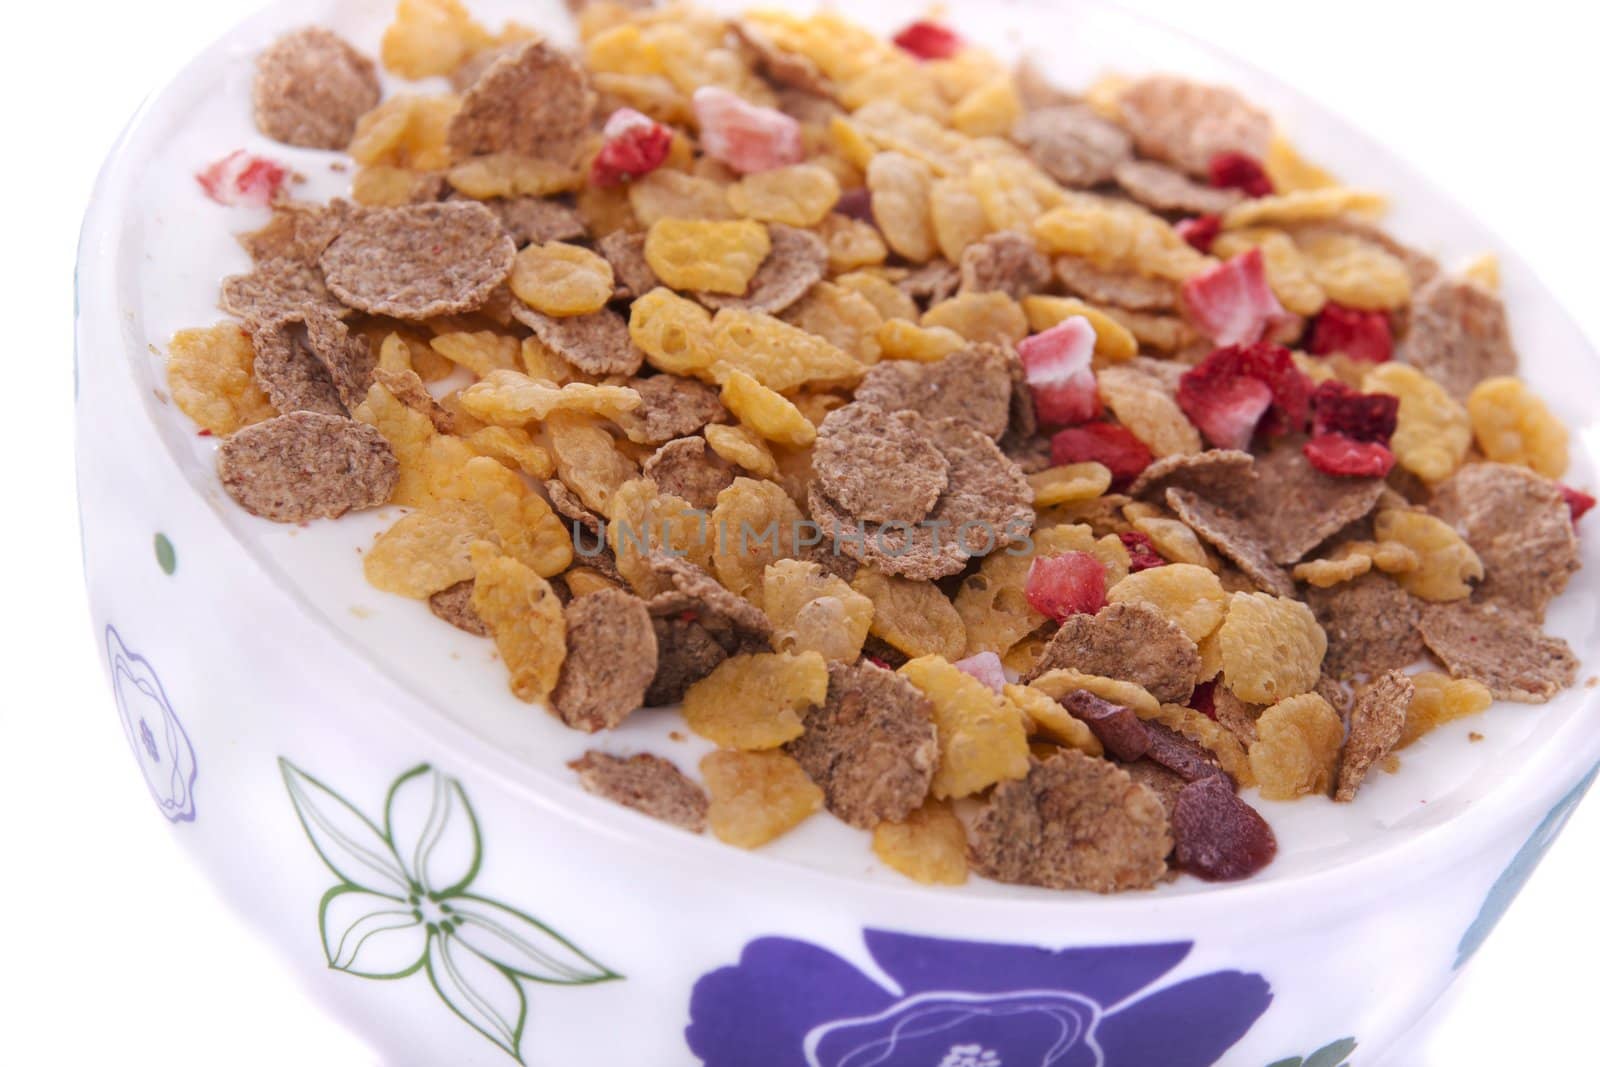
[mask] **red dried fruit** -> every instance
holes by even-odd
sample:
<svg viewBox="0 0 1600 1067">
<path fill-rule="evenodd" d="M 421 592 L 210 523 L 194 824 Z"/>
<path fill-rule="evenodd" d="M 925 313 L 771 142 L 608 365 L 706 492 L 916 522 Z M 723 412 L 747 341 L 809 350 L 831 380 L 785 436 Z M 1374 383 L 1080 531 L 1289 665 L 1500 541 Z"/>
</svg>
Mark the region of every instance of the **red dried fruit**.
<svg viewBox="0 0 1600 1067">
<path fill-rule="evenodd" d="M 1308 417 L 1313 384 L 1296 366 L 1287 348 L 1264 342 L 1245 346 L 1228 346 L 1217 349 L 1181 376 L 1176 398 L 1181 409 L 1215 447 L 1246 450 L 1255 431 L 1275 435 L 1304 428 Z"/>
<path fill-rule="evenodd" d="M 834 212 L 859 221 L 876 224 L 872 209 L 872 198 L 869 190 L 863 187 L 845 191 L 840 196 L 833 209 Z"/>
<path fill-rule="evenodd" d="M 1210 159 L 1208 169 L 1211 184 L 1215 187 L 1237 189 L 1252 197 L 1271 196 L 1275 190 L 1272 182 L 1261 163 L 1255 158 L 1243 152 L 1223 152 L 1215 155 Z"/>
<path fill-rule="evenodd" d="M 287 176 L 287 169 L 272 160 L 248 153 L 241 149 L 235 151 L 211 164 L 195 175 L 196 179 L 209 199 L 225 206 L 238 205 L 264 207 L 272 202 Z"/>
<path fill-rule="evenodd" d="M 1130 431 L 1121 425 L 1108 422 L 1093 422 L 1058 431 L 1051 439 L 1052 464 L 1059 465 L 1091 461 L 1103 464 L 1112 472 L 1112 488 L 1122 488 L 1133 481 L 1155 459 L 1148 447 Z"/>
<path fill-rule="evenodd" d="M 1311 328 L 1308 351 L 1316 356 L 1339 352 L 1354 360 L 1377 363 L 1390 361 L 1393 350 L 1393 338 L 1387 314 L 1381 311 L 1365 311 L 1328 303 L 1316 317 Z"/>
<path fill-rule="evenodd" d="M 1557 487 L 1568 506 L 1573 524 L 1576 525 L 1580 518 L 1597 504 L 1594 496 L 1566 485 L 1558 483 Z"/>
<path fill-rule="evenodd" d="M 995 652 L 988 651 L 957 661 L 952 664 L 959 670 L 980 681 L 999 694 L 1007 681 L 1000 658 Z"/>
<path fill-rule="evenodd" d="M 1336 380 L 1329 380 L 1318 385 L 1311 398 L 1313 435 L 1338 434 L 1354 441 L 1378 443 L 1387 446 L 1396 428 L 1399 398 L 1388 394 L 1364 394 Z"/>
<path fill-rule="evenodd" d="M 1157 553 L 1151 540 L 1146 534 L 1138 531 L 1125 531 L 1118 535 L 1128 552 L 1130 560 L 1129 573 L 1135 573 L 1152 568 L 1166 565 L 1167 561 Z"/>
<path fill-rule="evenodd" d="M 1385 445 L 1375 442 L 1356 441 L 1335 432 L 1314 435 L 1303 447 L 1303 453 L 1314 468 L 1329 476 L 1348 477 L 1385 477 L 1395 463 L 1395 456 Z"/>
<path fill-rule="evenodd" d="M 1216 719 L 1216 711 L 1214 695 L 1216 683 L 1212 680 L 1197 684 L 1191 696 L 1188 706 L 1214 720 Z"/>
<path fill-rule="evenodd" d="M 1260 871 L 1276 857 L 1277 843 L 1270 826 L 1257 812 L 1234 793 L 1222 777 L 1208 777 L 1189 784 L 1179 793 L 1172 812 L 1171 825 L 1176 845 L 1176 867 L 1212 882 L 1244 879 Z"/>
<path fill-rule="evenodd" d="M 1096 338 L 1094 330 L 1086 318 L 1074 316 L 1047 330 L 1024 339 L 1017 346 L 1040 424 L 1051 427 L 1075 425 L 1100 418 L 1102 410 L 1091 365 Z"/>
<path fill-rule="evenodd" d="M 805 155 L 800 125 L 795 119 L 776 109 L 754 106 L 728 90 L 706 85 L 693 94 L 693 108 L 700 133 L 700 145 L 705 152 L 741 173 L 755 173 L 801 162 Z"/>
<path fill-rule="evenodd" d="M 1149 735 L 1146 757 L 1172 771 L 1191 783 L 1209 778 L 1219 778 L 1231 789 L 1237 787 L 1232 778 L 1218 764 L 1214 756 L 1202 746 L 1174 730 L 1155 722 L 1145 722 L 1145 726 Z"/>
<path fill-rule="evenodd" d="M 1105 605 L 1106 574 L 1104 565 L 1090 553 L 1072 551 L 1049 557 L 1037 557 L 1032 561 L 1026 578 L 1024 591 L 1029 606 L 1057 623 L 1074 614 L 1095 614 Z"/>
<path fill-rule="evenodd" d="M 958 34 L 942 24 L 927 20 L 919 20 L 908 25 L 893 37 L 893 41 L 897 46 L 921 60 L 950 59 L 962 50 L 964 42 Z"/>
<path fill-rule="evenodd" d="M 607 120 L 602 131 L 603 143 L 592 164 L 590 183 L 602 187 L 612 187 L 640 178 L 661 166 L 669 156 L 674 132 L 668 127 L 631 108 L 619 108 Z"/>
<path fill-rule="evenodd" d="M 1124 762 L 1132 762 L 1144 757 L 1150 742 L 1150 734 L 1145 724 L 1131 708 L 1113 703 L 1085 690 L 1076 690 L 1065 695 L 1060 702 L 1073 716 L 1086 724 L 1109 753 L 1115 758 Z"/>
<path fill-rule="evenodd" d="M 1221 231 L 1221 217 L 1212 213 L 1179 220 L 1175 225 L 1176 232 L 1188 243 L 1202 253 L 1209 254 L 1215 240 Z"/>
<path fill-rule="evenodd" d="M 1248 344 L 1259 340 L 1272 326 L 1289 318 L 1268 285 L 1261 249 L 1251 249 L 1187 279 L 1181 289 L 1183 303 L 1192 322 L 1218 345 Z"/>
</svg>

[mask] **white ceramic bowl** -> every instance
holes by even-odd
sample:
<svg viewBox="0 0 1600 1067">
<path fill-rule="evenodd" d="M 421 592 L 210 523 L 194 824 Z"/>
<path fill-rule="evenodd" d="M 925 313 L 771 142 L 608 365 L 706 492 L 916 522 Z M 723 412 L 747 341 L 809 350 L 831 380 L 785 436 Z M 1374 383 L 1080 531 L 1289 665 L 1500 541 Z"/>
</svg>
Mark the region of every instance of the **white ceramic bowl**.
<svg viewBox="0 0 1600 1067">
<path fill-rule="evenodd" d="M 250 59 L 277 32 L 312 21 L 329 24 L 373 52 L 390 3 L 301 0 L 272 7 L 213 45 L 143 108 L 106 165 L 84 228 L 79 274 L 79 464 L 88 584 L 125 731 L 161 813 L 246 919 L 273 940 L 305 981 L 395 1064 L 502 1064 L 506 1062 L 771 1067 L 1267 1064 L 1324 1049 L 1314 1064 L 1374 1063 L 1440 994 L 1502 912 L 1595 774 L 1594 689 L 1577 688 L 1543 708 L 1506 707 L 1438 731 L 1406 753 L 1403 774 L 1376 776 L 1354 806 L 1261 804 L 1283 840 L 1282 858 L 1250 883 L 1214 887 L 1186 878 L 1153 892 L 1103 898 L 976 882 L 961 889 L 922 889 L 873 863 L 863 837 L 824 815 L 753 855 L 677 831 L 583 793 L 562 764 L 593 743 L 623 753 L 650 746 L 691 767 L 702 749 L 667 737 L 673 717 L 643 714 L 596 742 L 511 699 L 485 645 L 434 622 L 422 607 L 366 588 L 356 554 L 393 511 L 291 529 L 252 519 L 220 491 L 211 449 L 165 396 L 162 349 L 175 329 L 214 322 L 217 281 L 247 264 L 228 235 L 263 220 L 204 201 L 191 174 L 237 146 L 259 149 L 308 175 L 307 195 L 331 195 L 347 181 L 326 155 L 263 142 L 249 121 Z M 1527 375 L 1574 429 L 1574 482 L 1594 486 L 1600 361 L 1524 266 L 1476 222 L 1366 140 L 1299 96 L 1194 42 L 1095 4 L 953 4 L 952 21 L 979 42 L 1013 54 L 1026 39 L 1059 41 L 1049 72 L 1068 86 L 1105 70 L 1172 69 L 1235 84 L 1270 107 L 1304 151 L 1353 181 L 1393 193 L 1398 234 L 1447 258 L 1497 250 Z M 1583 571 L 1550 618 L 1594 670 L 1600 554 L 1590 530 Z M 508 15 L 571 36 L 558 3 L 476 3 L 489 21 Z M 911 20 L 922 3 L 875 3 L 866 18 L 882 30 Z"/>
</svg>

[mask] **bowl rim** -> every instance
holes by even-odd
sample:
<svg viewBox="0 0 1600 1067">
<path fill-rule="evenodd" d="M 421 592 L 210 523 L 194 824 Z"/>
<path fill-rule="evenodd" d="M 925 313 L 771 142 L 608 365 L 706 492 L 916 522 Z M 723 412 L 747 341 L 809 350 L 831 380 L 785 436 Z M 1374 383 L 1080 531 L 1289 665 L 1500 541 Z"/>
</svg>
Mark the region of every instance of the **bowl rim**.
<svg viewBox="0 0 1600 1067">
<path fill-rule="evenodd" d="M 143 397 L 140 416 L 166 447 L 168 470 L 226 531 L 227 536 L 298 616 L 311 616 L 322 637 L 329 637 L 395 696 L 371 701 L 373 715 L 391 727 L 397 717 L 457 766 L 488 774 L 503 792 L 628 846 L 682 862 L 686 846 L 711 863 L 751 871 L 752 879 L 805 880 L 843 897 L 956 905 L 956 910 L 1035 918 L 1046 912 L 1118 919 L 1180 912 L 1188 920 L 1315 888 L 1321 916 L 1359 908 L 1371 899 L 1451 864 L 1520 823 L 1530 825 L 1600 761 L 1600 733 L 1585 730 L 1585 717 L 1600 706 L 1600 689 L 1576 685 L 1581 701 L 1559 730 L 1544 738 L 1525 761 L 1456 815 L 1402 837 L 1375 837 L 1354 857 L 1279 878 L 1215 884 L 1183 894 L 1156 896 L 1134 892 L 1106 895 L 1015 887 L 1017 895 L 978 896 L 957 887 L 929 887 L 906 880 L 874 880 L 755 850 L 736 849 L 707 835 L 690 835 L 569 784 L 558 796 L 539 789 L 532 775 L 549 776 L 455 720 L 426 696 L 413 692 L 298 590 L 274 560 L 240 532 L 241 520 L 218 495 L 199 491 Z M 180 114 L 243 51 L 258 47 L 266 31 L 286 29 L 298 17 L 344 4 L 370 5 L 374 0 L 274 0 L 221 33 L 144 99 L 106 157 L 92 191 L 80 234 L 75 282 L 89 277 L 107 284 L 80 285 L 75 327 L 80 339 L 91 316 L 115 322 L 126 260 L 124 219 L 133 212 L 133 164 L 155 139 L 164 120 Z M 1193 34 L 1107 0 L 1073 0 L 1077 5 L 1176 40 L 1269 89 L 1268 107 L 1288 101 L 1361 150 L 1383 157 L 1412 184 L 1455 213 L 1468 213 L 1400 154 L 1276 76 Z M 1595 346 L 1529 265 L 1486 224 L 1476 224 L 1505 262 L 1543 294 L 1563 327 L 1582 343 L 1570 357 L 1600 363 Z M 1003 6 L 1051 8 L 1050 0 L 1000 0 Z M 117 357 L 133 371 L 135 352 L 118 350 Z"/>
</svg>

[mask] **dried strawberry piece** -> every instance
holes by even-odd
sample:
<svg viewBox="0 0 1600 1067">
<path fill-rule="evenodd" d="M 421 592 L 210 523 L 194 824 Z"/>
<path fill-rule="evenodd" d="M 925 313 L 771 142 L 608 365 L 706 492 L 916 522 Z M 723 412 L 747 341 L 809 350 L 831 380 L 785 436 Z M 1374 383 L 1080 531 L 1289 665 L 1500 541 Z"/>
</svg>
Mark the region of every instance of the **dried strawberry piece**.
<svg viewBox="0 0 1600 1067">
<path fill-rule="evenodd" d="M 998 694 L 1007 681 L 1000 658 L 995 652 L 989 650 L 952 663 L 956 668 L 987 685 Z"/>
<path fill-rule="evenodd" d="M 1094 329 L 1084 317 L 1074 316 L 1047 330 L 1024 339 L 1017 347 L 1040 425 L 1052 427 L 1071 426 L 1100 418 L 1102 411 L 1096 382 L 1091 366 L 1096 337 Z"/>
<path fill-rule="evenodd" d="M 631 108 L 618 108 L 608 119 L 602 131 L 603 143 L 591 166 L 591 184 L 601 187 L 613 187 L 640 178 L 660 167 L 670 154 L 673 138 L 672 129 Z"/>
<path fill-rule="evenodd" d="M 1150 744 L 1150 733 L 1145 724 L 1131 708 L 1113 703 L 1085 690 L 1075 690 L 1062 697 L 1060 703 L 1076 718 L 1085 723 L 1112 756 L 1124 762 L 1132 762 L 1144 756 Z"/>
<path fill-rule="evenodd" d="M 1074 614 L 1095 614 L 1105 605 L 1106 574 L 1104 565 L 1091 553 L 1072 551 L 1049 557 L 1037 557 L 1032 561 L 1025 582 L 1024 592 L 1030 607 L 1058 623 Z"/>
<path fill-rule="evenodd" d="M 1387 446 L 1396 428 L 1399 398 L 1388 394 L 1364 394 L 1334 379 L 1318 385 L 1311 398 L 1313 435 L 1338 434 L 1354 441 L 1378 443 Z"/>
<path fill-rule="evenodd" d="M 744 174 L 765 171 L 801 162 L 805 154 L 800 125 L 795 119 L 775 109 L 752 105 L 729 90 L 708 86 L 696 90 L 693 96 L 693 108 L 700 133 L 700 145 L 706 153 Z"/>
<path fill-rule="evenodd" d="M 1137 531 L 1125 531 L 1119 534 L 1119 538 L 1127 550 L 1130 558 L 1130 572 L 1135 573 L 1145 570 L 1166 565 L 1168 561 L 1158 554 L 1150 538 L 1144 533 Z"/>
<path fill-rule="evenodd" d="M 1275 190 L 1272 182 L 1261 163 L 1254 157 L 1242 152 L 1231 151 L 1216 154 L 1210 159 L 1208 168 L 1210 181 L 1213 187 L 1236 189 L 1251 197 L 1271 196 Z"/>
<path fill-rule="evenodd" d="M 1225 778 L 1213 776 L 1194 781 L 1179 792 L 1172 813 L 1171 826 L 1176 845 L 1175 864 L 1178 868 L 1210 881 L 1230 881 L 1244 879 L 1260 871 L 1274 859 L 1277 851 L 1276 839 L 1269 825 L 1258 813 L 1231 790 Z"/>
<path fill-rule="evenodd" d="M 1201 331 L 1220 346 L 1247 344 L 1260 340 L 1272 326 L 1291 319 L 1268 286 L 1262 253 L 1258 247 L 1251 249 L 1187 279 L 1180 289 L 1187 315 Z"/>
<path fill-rule="evenodd" d="M 196 179 L 209 199 L 225 206 L 237 205 L 263 207 L 271 204 L 288 175 L 285 167 L 269 159 L 248 153 L 241 149 L 235 151 L 211 164 L 195 175 Z"/>
<path fill-rule="evenodd" d="M 1237 787 L 1232 778 L 1220 767 L 1215 758 L 1207 749 L 1174 730 L 1156 722 L 1145 722 L 1150 739 L 1146 757 L 1172 771 L 1189 782 L 1218 777 L 1231 789 Z"/>
<path fill-rule="evenodd" d="M 1051 439 L 1052 464 L 1059 465 L 1093 461 L 1106 466 L 1112 473 L 1114 487 L 1120 489 L 1133 481 L 1155 459 L 1148 447 L 1130 431 L 1121 425 L 1108 422 L 1092 422 L 1058 431 Z"/>
<path fill-rule="evenodd" d="M 1596 505 L 1596 500 L 1594 496 L 1566 485 L 1558 483 L 1557 487 L 1568 506 L 1573 524 L 1576 525 L 1581 517 Z"/>
<path fill-rule="evenodd" d="M 893 37 L 894 44 L 921 60 L 949 59 L 960 52 L 965 45 L 961 37 L 951 29 L 939 23 L 927 20 L 919 20 L 908 25 Z"/>
<path fill-rule="evenodd" d="M 1388 317 L 1383 311 L 1365 311 L 1328 303 L 1316 317 L 1311 327 L 1308 351 L 1316 356 L 1339 352 L 1354 360 L 1377 363 L 1390 361 L 1393 350 L 1393 339 Z"/>
<path fill-rule="evenodd" d="M 1212 246 L 1221 231 L 1221 217 L 1215 214 L 1207 214 L 1179 220 L 1175 225 L 1176 232 L 1188 243 L 1202 253 L 1210 254 Z"/>
<path fill-rule="evenodd" d="M 1395 464 L 1395 456 L 1386 445 L 1377 442 L 1357 441 L 1336 432 L 1314 435 L 1303 447 L 1303 452 L 1313 467 L 1325 474 L 1341 477 L 1385 477 Z"/>
<path fill-rule="evenodd" d="M 1196 685 L 1189 701 L 1188 706 L 1214 720 L 1216 716 L 1215 697 L 1215 680 L 1202 682 Z"/>
<path fill-rule="evenodd" d="M 1263 342 L 1245 346 L 1221 346 L 1180 377 L 1177 399 L 1180 408 L 1213 445 L 1220 448 L 1246 449 L 1255 431 L 1275 435 L 1303 429 L 1309 416 L 1312 382 L 1294 363 L 1290 352 L 1281 346 Z"/>
</svg>

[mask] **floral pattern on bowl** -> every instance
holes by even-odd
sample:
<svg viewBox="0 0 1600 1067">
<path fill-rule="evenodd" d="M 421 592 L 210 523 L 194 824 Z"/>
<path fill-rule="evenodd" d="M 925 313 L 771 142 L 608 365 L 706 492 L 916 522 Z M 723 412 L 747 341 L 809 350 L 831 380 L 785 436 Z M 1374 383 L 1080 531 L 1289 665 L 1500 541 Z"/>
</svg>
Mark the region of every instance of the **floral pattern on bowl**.
<svg viewBox="0 0 1600 1067">
<path fill-rule="evenodd" d="M 196 816 L 195 795 L 197 756 L 185 728 L 174 711 L 158 675 L 148 660 L 130 650 L 115 627 L 107 624 L 105 635 L 108 669 L 118 712 L 131 748 L 152 795 L 165 817 L 174 822 L 193 822 Z"/>
<path fill-rule="evenodd" d="M 1029 946 L 937 939 L 870 929 L 863 935 L 872 960 L 895 985 L 889 988 L 839 956 L 804 941 L 771 936 L 747 944 L 738 963 L 707 974 L 695 984 L 687 1042 L 706 1067 L 740 1067 L 759 1060 L 765 1067 L 990 1067 L 1015 1064 L 1062 1067 L 1209 1067 L 1249 1031 L 1273 1000 L 1264 978 L 1239 971 L 1217 971 L 1155 988 L 1192 951 L 1190 942 L 1050 950 Z"/>
</svg>

